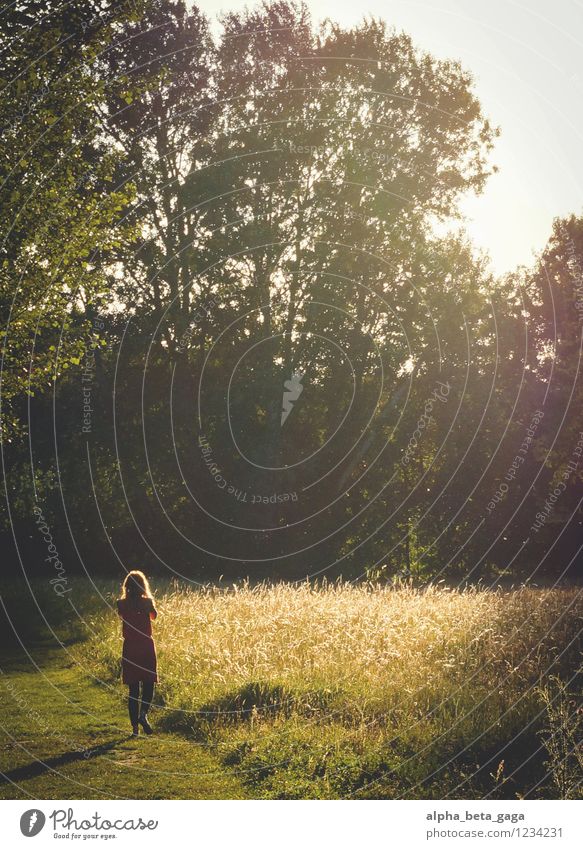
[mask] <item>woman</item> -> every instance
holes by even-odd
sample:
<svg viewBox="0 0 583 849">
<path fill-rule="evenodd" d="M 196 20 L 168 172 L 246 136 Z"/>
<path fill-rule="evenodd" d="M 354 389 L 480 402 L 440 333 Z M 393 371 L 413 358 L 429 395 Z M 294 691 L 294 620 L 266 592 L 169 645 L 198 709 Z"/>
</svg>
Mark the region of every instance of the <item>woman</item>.
<svg viewBox="0 0 583 849">
<path fill-rule="evenodd" d="M 128 708 L 132 729 L 132 736 L 138 736 L 140 724 L 147 735 L 153 732 L 147 716 L 153 697 L 154 685 L 157 681 L 157 661 L 151 623 L 157 615 L 147 578 L 141 571 L 136 570 L 128 573 L 123 583 L 121 597 L 117 603 L 118 613 L 123 622 L 122 680 L 129 688 Z M 140 683 L 141 685 L 141 706 L 140 703 Z"/>
</svg>

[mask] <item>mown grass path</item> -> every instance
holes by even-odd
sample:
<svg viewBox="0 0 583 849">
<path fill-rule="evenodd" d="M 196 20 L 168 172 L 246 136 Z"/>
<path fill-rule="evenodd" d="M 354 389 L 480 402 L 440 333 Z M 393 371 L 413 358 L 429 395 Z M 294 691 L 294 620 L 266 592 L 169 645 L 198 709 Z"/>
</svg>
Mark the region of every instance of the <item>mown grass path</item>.
<svg viewBox="0 0 583 849">
<path fill-rule="evenodd" d="M 210 751 L 182 737 L 163 733 L 131 739 L 128 733 L 128 722 L 121 699 L 114 692 L 96 683 L 70 659 L 65 651 L 40 645 L 29 651 L 35 664 L 26 656 L 0 655 L 0 798 L 69 799 L 131 798 L 144 799 L 238 799 L 247 795 L 235 776 L 224 769 Z"/>
</svg>

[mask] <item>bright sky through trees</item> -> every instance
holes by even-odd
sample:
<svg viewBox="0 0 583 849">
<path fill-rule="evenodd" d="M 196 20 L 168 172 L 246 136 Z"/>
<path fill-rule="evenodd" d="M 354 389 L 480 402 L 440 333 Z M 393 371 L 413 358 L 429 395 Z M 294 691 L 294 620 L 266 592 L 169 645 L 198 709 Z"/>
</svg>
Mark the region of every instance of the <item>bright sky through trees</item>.
<svg viewBox="0 0 583 849">
<path fill-rule="evenodd" d="M 468 229 L 475 243 L 490 253 L 496 272 L 509 271 L 518 264 L 531 264 L 533 251 L 542 249 L 550 233 L 553 218 L 583 211 L 583 159 L 580 154 L 583 137 L 583 4 L 575 0 L 528 0 L 528 4 L 505 0 L 430 0 L 421 3 L 410 0 L 365 0 L 364 4 L 343 0 L 307 0 L 315 20 L 330 17 L 347 26 L 369 13 L 410 34 L 416 44 L 438 57 L 458 59 L 475 77 L 478 96 L 489 118 L 502 129 L 493 157 L 501 172 L 490 179 L 482 196 L 467 201 L 463 207 L 470 218 Z M 254 4 L 239 0 L 200 0 L 199 7 L 211 17 L 224 9 L 239 9 Z"/>
</svg>

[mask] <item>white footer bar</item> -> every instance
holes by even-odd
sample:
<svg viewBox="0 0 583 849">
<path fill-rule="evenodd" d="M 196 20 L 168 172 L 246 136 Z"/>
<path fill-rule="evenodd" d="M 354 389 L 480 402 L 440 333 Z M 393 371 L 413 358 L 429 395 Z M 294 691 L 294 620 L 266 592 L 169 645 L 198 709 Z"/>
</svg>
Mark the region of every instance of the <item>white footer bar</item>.
<svg viewBox="0 0 583 849">
<path fill-rule="evenodd" d="M 474 847 L 487 846 L 499 849 L 510 846 L 580 849 L 583 845 L 583 801 L 456 801 L 448 802 L 406 801 L 172 801 L 27 801 L 0 801 L 0 822 L 3 846 L 82 845 L 144 847 L 162 843 L 163 848 L 190 846 L 212 849 L 320 849 L 351 849 L 362 846 L 413 849 L 420 847 Z"/>
</svg>

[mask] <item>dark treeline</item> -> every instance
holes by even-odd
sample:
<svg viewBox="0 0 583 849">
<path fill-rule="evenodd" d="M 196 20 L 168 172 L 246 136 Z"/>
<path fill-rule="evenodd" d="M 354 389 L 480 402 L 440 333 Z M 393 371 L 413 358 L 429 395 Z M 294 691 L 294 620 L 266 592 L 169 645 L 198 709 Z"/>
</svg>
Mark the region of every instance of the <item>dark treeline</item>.
<svg viewBox="0 0 583 849">
<path fill-rule="evenodd" d="M 379 21 L 369 20 L 352 29 L 313 25 L 304 6 L 281 1 L 224 17 L 219 36 L 196 7 L 168 0 L 111 4 L 75 1 L 14 3 L 1 16 L 0 166 L 2 171 L 0 300 L 5 332 L 2 379 L 2 446 L 7 509 L 2 530 L 7 569 L 20 574 L 14 540 L 27 573 L 51 573 L 57 554 L 62 572 L 118 573 L 137 566 L 199 578 L 409 575 L 450 580 L 575 578 L 580 565 L 583 430 L 579 371 L 583 302 L 583 218 L 558 220 L 534 267 L 496 279 L 456 224 L 460 198 L 481 190 L 493 169 L 497 130 L 484 116 L 469 74 L 456 62 L 437 61 Z"/>
</svg>

